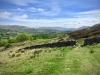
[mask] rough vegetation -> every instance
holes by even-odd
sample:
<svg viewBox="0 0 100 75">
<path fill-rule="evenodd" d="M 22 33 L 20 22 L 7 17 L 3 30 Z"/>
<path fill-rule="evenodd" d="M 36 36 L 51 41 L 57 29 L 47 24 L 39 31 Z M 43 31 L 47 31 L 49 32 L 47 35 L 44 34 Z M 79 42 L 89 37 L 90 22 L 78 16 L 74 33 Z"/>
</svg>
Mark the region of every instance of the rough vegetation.
<svg viewBox="0 0 100 75">
<path fill-rule="evenodd" d="M 69 33 L 70 37 L 74 39 L 86 38 L 95 36 L 100 35 L 100 24 L 97 24 L 93 26 L 85 29 L 79 30 L 77 30 L 73 32 Z"/>
<path fill-rule="evenodd" d="M 1 39 L 0 44 L 0 75 L 100 75 L 100 54 L 100 42 L 97 41 L 98 40 L 100 40 L 100 39 L 96 38 L 97 37 L 95 36 L 99 34 L 99 24 L 94 26 L 93 27 L 81 30 L 70 33 L 70 35 L 65 35 L 65 31 L 63 34 L 56 33 L 55 37 L 49 36 L 48 35 L 38 35 L 23 33 L 22 34 L 18 33 L 17 36 L 6 39 Z M 69 43 L 71 38 L 77 39 L 75 42 L 74 40 L 75 46 L 62 46 L 60 45 L 65 45 L 64 42 L 69 40 Z M 93 36 L 94 38 L 89 38 L 90 44 L 93 39 L 94 41 L 92 45 L 88 45 L 81 47 L 81 45 L 88 42 L 88 41 L 85 41 L 84 43 L 84 39 L 82 41 L 82 38 L 84 38 L 92 37 Z M 48 46 L 52 41 L 53 47 L 32 48 L 28 48 L 26 47 L 31 47 L 38 46 L 38 47 L 42 45 Z M 82 31 L 85 33 L 82 34 L 79 32 Z M 54 43 L 55 40 L 58 40 L 58 42 Z M 88 29 L 90 31 L 90 35 L 88 31 Z M 88 36 L 89 37 L 85 37 L 87 34 Z M 17 51 L 20 49 L 21 49 L 21 51 Z M 95 38 L 97 40 L 95 42 Z M 76 41 L 77 43 L 77 45 L 76 46 Z M 98 42 L 97 44 L 94 43 Z M 57 44 L 59 46 L 56 46 Z M 79 34 L 80 34 L 82 35 L 78 35 Z M 71 43 L 72 44 L 73 40 Z M 93 34 L 92 32 L 93 30 Z M 94 34 L 95 32 L 96 34 Z M 53 46 L 54 44 L 55 46 Z M 25 51 L 24 49 L 25 47 Z"/>
<path fill-rule="evenodd" d="M 26 74 L 33 75 L 99 75 L 100 73 L 100 59 L 99 61 L 100 55 L 100 44 L 96 44 L 98 45 L 82 47 L 78 46 L 72 47 L 61 47 L 47 48 L 37 49 L 29 50 L 31 49 L 25 50 L 20 51 L 22 52 L 17 52 L 18 47 L 16 46 L 12 48 L 7 49 L 6 51 L 0 52 L 0 75 L 28 75 Z"/>
</svg>

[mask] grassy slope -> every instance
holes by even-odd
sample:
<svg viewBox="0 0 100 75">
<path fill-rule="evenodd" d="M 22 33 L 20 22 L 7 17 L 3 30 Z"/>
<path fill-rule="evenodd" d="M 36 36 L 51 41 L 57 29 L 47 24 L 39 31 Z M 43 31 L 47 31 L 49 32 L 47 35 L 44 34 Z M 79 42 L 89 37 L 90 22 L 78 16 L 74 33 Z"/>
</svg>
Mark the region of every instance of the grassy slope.
<svg viewBox="0 0 100 75">
<path fill-rule="evenodd" d="M 97 45 L 84 47 L 82 48 L 78 46 L 74 47 L 70 47 L 52 48 L 46 48 L 42 49 L 30 50 L 20 52 L 16 52 L 17 48 L 17 46 L 2 52 L 0 52 L 0 75 L 28 75 L 26 74 L 33 75 L 100 75 L 100 59 L 99 61 L 100 55 L 100 44 Z M 92 51 L 94 53 L 91 53 L 91 49 Z"/>
</svg>

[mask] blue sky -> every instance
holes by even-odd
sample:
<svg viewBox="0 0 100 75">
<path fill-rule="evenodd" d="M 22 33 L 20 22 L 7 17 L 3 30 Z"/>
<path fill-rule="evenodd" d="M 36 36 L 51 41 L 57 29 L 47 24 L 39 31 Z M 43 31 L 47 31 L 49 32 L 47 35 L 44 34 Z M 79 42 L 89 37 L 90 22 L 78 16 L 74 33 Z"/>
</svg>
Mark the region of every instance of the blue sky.
<svg viewBox="0 0 100 75">
<path fill-rule="evenodd" d="M 100 0 L 0 0 L 0 25 L 21 25 L 29 27 L 60 27 L 73 28 L 77 28 L 83 26 L 90 26 L 95 24 L 100 23 Z"/>
</svg>

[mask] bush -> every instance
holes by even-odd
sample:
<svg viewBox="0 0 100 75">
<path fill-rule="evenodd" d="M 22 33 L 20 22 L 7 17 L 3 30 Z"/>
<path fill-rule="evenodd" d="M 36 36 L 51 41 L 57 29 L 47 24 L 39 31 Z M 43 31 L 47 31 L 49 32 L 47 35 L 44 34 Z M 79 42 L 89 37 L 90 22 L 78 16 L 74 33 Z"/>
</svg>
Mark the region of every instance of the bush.
<svg viewBox="0 0 100 75">
<path fill-rule="evenodd" d="M 25 41 L 30 40 L 31 36 L 30 38 L 30 35 L 24 33 L 19 35 L 16 37 L 17 42 L 21 42 Z"/>
<path fill-rule="evenodd" d="M 12 45 L 9 43 L 7 42 L 9 41 L 3 40 L 1 41 L 0 42 L 0 47 L 3 47 L 4 45 L 5 49 L 10 47 Z"/>
<path fill-rule="evenodd" d="M 8 43 L 5 44 L 5 49 L 10 47 L 12 45 Z"/>
<path fill-rule="evenodd" d="M 8 42 L 6 40 L 2 40 L 1 42 L 0 40 L 0 47 L 1 47 L 5 46 Z"/>
<path fill-rule="evenodd" d="M 16 54 L 16 58 L 17 57 L 21 56 L 21 54 Z"/>
<path fill-rule="evenodd" d="M 10 43 L 16 43 L 17 42 L 15 38 L 12 38 L 7 41 Z"/>
<path fill-rule="evenodd" d="M 12 54 L 11 57 L 15 57 L 15 54 Z"/>
</svg>

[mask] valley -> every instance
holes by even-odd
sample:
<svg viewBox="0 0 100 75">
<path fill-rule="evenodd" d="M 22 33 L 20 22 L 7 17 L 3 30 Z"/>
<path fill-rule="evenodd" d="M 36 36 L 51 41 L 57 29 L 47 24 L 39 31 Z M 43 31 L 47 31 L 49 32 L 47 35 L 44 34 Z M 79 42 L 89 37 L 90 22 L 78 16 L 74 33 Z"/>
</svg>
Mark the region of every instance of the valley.
<svg viewBox="0 0 100 75">
<path fill-rule="evenodd" d="M 34 31 L 31 31 L 31 33 L 29 28 L 28 31 L 26 27 L 22 27 L 26 29 L 25 30 L 25 32 L 24 29 L 20 29 L 24 31 L 20 32 L 19 30 L 15 29 L 14 30 L 9 28 L 1 28 L 2 30 L 2 34 L 3 34 L 7 35 L 6 36 L 2 35 L 0 43 L 0 75 L 100 75 L 100 59 L 99 61 L 100 55 L 100 43 L 83 46 L 80 46 L 84 44 L 84 39 L 86 38 L 97 37 L 95 36 L 100 35 L 99 33 L 99 29 L 100 25 L 98 24 L 88 28 L 80 30 L 70 31 L 64 32 L 66 31 L 50 30 L 39 30 L 34 33 Z M 40 48 L 31 48 L 33 49 L 27 48 L 27 47 L 43 45 L 47 45 L 53 43 L 54 46 L 58 42 L 62 43 L 70 40 L 74 40 L 78 43 L 72 46 L 59 46 L 63 44 L 59 44 L 58 48 L 57 46 L 51 47 L 45 47 L 47 46 Z M 13 34 L 15 36 L 10 35 L 9 36 L 6 34 L 4 33 L 11 33 L 11 35 L 13 31 Z M 80 35 L 79 32 L 81 33 L 81 31 L 86 33 Z M 90 31 L 91 35 L 87 33 L 89 33 Z M 8 38 L 3 38 L 5 37 L 10 37 Z M 88 37 L 83 37 L 86 36 L 87 36 L 88 34 Z M 22 49 L 19 51 L 17 50 Z M 29 33 L 26 32 L 30 31 L 29 32 Z M 45 32 L 49 31 L 48 32 L 48 33 Z M 19 28 L 21 28 L 20 26 Z M 42 33 L 43 31 L 43 35 Z M 15 35 L 14 34 L 17 33 Z M 97 34 L 94 34 L 95 33 Z M 25 48 L 27 49 L 24 49 Z"/>
</svg>

